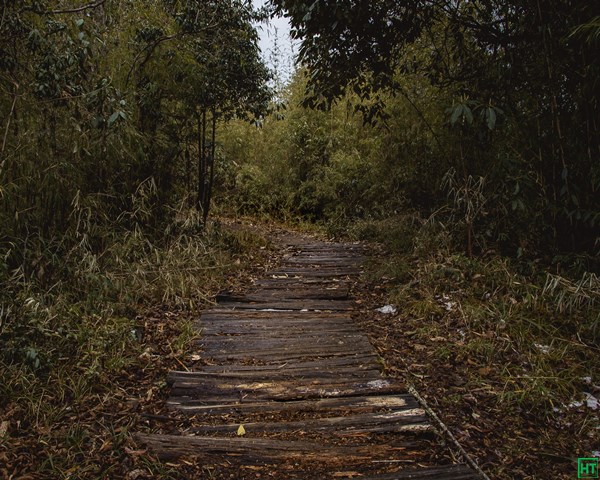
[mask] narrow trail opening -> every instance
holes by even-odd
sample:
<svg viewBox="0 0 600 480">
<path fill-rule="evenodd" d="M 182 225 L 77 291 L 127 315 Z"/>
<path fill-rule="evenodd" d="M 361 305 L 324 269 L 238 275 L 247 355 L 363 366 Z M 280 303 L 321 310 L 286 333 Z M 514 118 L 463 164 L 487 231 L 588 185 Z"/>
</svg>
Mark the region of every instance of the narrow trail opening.
<svg viewBox="0 0 600 480">
<path fill-rule="evenodd" d="M 190 417 L 187 428 L 174 434 L 138 434 L 137 439 L 164 461 L 190 456 L 196 461 L 215 466 L 215 474 L 230 478 L 258 478 L 464 479 L 480 478 L 466 465 L 449 464 L 441 452 L 444 448 L 433 430 L 429 417 L 401 380 L 383 377 L 378 355 L 350 314 L 355 310 L 350 287 L 360 272 L 365 253 L 363 245 L 325 242 L 286 233 L 278 239 L 288 251 L 278 266 L 256 281 L 244 294 L 224 293 L 218 297 L 216 307 L 204 311 L 196 324 L 201 333 L 197 347 L 206 364 L 196 371 L 174 371 L 169 374 L 170 394 L 168 404 L 171 409 Z"/>
</svg>

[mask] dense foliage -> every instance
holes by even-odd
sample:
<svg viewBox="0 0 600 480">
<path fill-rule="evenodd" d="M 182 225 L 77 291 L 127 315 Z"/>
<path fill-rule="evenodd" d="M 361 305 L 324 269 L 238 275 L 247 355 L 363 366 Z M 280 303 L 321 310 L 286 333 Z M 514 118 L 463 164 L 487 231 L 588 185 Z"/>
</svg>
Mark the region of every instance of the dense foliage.
<svg viewBox="0 0 600 480">
<path fill-rule="evenodd" d="M 176 220 L 172 209 L 196 192 L 198 208 L 208 213 L 217 122 L 235 115 L 260 115 L 269 104 L 268 71 L 260 59 L 254 22 L 257 14 L 243 1 L 97 2 L 75 6 L 69 1 L 3 2 L 0 29 L 0 111 L 3 125 L 0 146 L 0 282 L 15 276 L 28 280 L 34 279 L 43 289 L 69 278 L 68 259 L 77 262 L 82 255 L 99 259 L 118 236 L 135 228 L 152 228 L 161 235 L 166 225 Z M 14 300 L 13 280 L 2 291 L 1 303 Z"/>
<path fill-rule="evenodd" d="M 598 92 L 599 67 L 597 52 L 599 4 L 593 1 L 449 2 L 379 0 L 375 1 L 351 0 L 346 2 L 273 0 L 276 10 L 290 17 L 294 37 L 301 40 L 300 61 L 308 70 L 305 106 L 327 106 L 351 92 L 363 101 L 356 106 L 369 122 L 394 116 L 388 107 L 409 101 L 437 140 L 419 148 L 420 162 L 428 162 L 442 150 L 445 163 L 434 160 L 425 183 L 439 182 L 439 175 L 453 166 L 458 190 L 472 190 L 469 184 L 485 178 L 488 217 L 503 225 L 493 231 L 493 237 L 506 236 L 530 249 L 597 251 L 600 196 L 600 136 Z M 445 124 L 452 126 L 451 139 L 437 126 Z M 435 97 L 422 89 L 436 87 Z M 397 160 L 402 164 L 402 145 Z"/>
<path fill-rule="evenodd" d="M 125 370 L 144 361 L 136 316 L 143 308 L 163 302 L 191 306 L 207 302 L 206 295 L 228 282 L 225 273 L 234 270 L 232 244 L 218 228 L 199 229 L 208 214 L 217 130 L 233 116 L 253 118 L 264 113 L 270 99 L 269 72 L 261 60 L 254 24 L 259 18 L 248 2 L 237 0 L 92 1 L 36 0 L 0 2 L 0 379 L 0 476 L 7 478 L 34 470 L 46 478 L 115 476 L 105 469 L 120 468 L 119 452 L 128 435 L 101 440 L 116 424 L 90 421 L 72 412 L 90 411 L 120 396 L 111 378 L 126 378 Z M 101 447 L 94 442 L 105 443 L 103 464 L 93 457 Z M 5 452 L 7 437 L 13 445 L 25 445 Z"/>
</svg>

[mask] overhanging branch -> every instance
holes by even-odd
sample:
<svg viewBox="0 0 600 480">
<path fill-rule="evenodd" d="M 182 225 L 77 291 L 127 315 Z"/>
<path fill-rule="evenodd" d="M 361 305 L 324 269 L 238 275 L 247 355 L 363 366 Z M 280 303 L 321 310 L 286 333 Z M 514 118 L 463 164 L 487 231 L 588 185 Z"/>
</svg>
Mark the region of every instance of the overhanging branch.
<svg viewBox="0 0 600 480">
<path fill-rule="evenodd" d="M 53 10 L 42 12 L 35 12 L 40 13 L 51 15 L 71 13 L 76 13 L 84 11 L 90 9 L 96 8 L 100 6 L 106 2 L 106 0 L 99 0 L 99 1 L 78 7 L 70 9 L 58 10 Z"/>
</svg>

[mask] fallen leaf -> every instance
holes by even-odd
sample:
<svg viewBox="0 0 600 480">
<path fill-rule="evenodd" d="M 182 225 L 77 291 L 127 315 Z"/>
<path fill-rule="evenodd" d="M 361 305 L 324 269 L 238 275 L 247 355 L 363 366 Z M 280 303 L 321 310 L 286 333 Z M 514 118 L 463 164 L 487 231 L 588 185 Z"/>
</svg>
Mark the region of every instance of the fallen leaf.
<svg viewBox="0 0 600 480">
<path fill-rule="evenodd" d="M 127 474 L 127 480 L 137 480 L 141 478 L 148 478 L 147 473 L 145 470 L 139 469 L 137 469 L 132 471 Z"/>
</svg>

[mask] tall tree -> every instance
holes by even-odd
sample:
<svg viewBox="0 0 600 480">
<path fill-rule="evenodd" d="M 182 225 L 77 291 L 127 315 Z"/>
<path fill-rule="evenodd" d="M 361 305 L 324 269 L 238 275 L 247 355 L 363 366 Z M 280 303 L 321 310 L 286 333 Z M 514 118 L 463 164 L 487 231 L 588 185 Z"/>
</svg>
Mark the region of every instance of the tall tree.
<svg viewBox="0 0 600 480">
<path fill-rule="evenodd" d="M 600 135 L 598 93 L 599 66 L 594 36 L 585 35 L 600 14 L 600 4 L 594 0 L 512 1 L 450 1 L 348 0 L 341 2 L 328 1 L 272 0 L 274 11 L 288 16 L 292 26 L 292 35 L 301 40 L 300 62 L 310 70 L 305 105 L 325 107 L 340 98 L 349 88 L 364 100 L 362 107 L 367 122 L 385 115 L 385 94 L 406 95 L 402 82 L 396 81 L 403 72 L 419 73 L 454 96 L 453 113 L 464 113 L 465 128 L 455 129 L 457 141 L 465 143 L 468 131 L 470 147 L 479 149 L 464 153 L 473 160 L 463 176 L 491 174 L 490 165 L 495 168 L 496 185 L 504 185 L 503 199 L 530 212 L 538 212 L 536 230 L 542 238 L 550 240 L 557 248 L 595 248 L 600 220 Z M 489 131 L 496 127 L 499 111 L 503 112 L 504 143 L 500 149 L 489 149 L 490 135 L 467 127 L 474 115 L 483 115 Z M 413 46 L 421 46 L 427 55 L 407 56 Z M 529 198 L 522 197 L 524 184 L 531 193 Z M 518 198 L 509 192 L 522 192 Z"/>
</svg>

